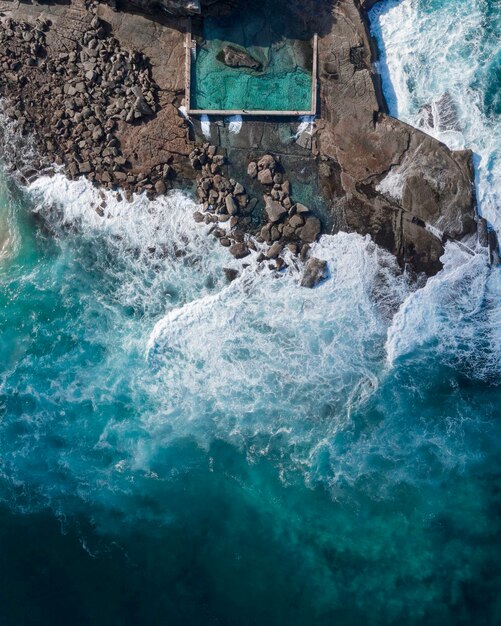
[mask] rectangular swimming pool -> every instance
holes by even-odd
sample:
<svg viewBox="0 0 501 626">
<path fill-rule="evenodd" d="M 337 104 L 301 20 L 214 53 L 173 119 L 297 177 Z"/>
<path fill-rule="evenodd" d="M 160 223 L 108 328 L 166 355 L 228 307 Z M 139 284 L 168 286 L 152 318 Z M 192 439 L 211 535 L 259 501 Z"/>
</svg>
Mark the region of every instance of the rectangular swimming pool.
<svg viewBox="0 0 501 626">
<path fill-rule="evenodd" d="M 283 13 L 277 10 L 275 3 L 270 0 L 262 0 L 258 2 L 247 2 L 229 16 L 206 18 L 199 30 L 188 33 L 186 45 L 187 77 L 186 94 L 189 114 L 292 115 L 314 115 L 316 107 L 317 35 L 304 39 L 294 39 L 287 36 Z"/>
</svg>

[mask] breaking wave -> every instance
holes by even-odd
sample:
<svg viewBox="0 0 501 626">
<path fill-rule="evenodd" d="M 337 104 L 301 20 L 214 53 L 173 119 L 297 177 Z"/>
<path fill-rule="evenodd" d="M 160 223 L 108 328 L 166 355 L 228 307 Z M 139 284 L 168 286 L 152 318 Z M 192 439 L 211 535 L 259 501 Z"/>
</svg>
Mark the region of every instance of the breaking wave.
<svg viewBox="0 0 501 626">
<path fill-rule="evenodd" d="M 371 31 L 377 40 L 380 53 L 378 68 L 382 76 L 384 92 L 392 115 L 414 126 L 421 128 L 453 149 L 471 149 L 474 153 L 477 182 L 477 197 L 481 214 L 501 233 L 501 88 L 501 41 L 499 34 L 501 27 L 501 13 L 498 0 L 484 0 L 431 2 L 427 0 L 385 0 L 376 4 L 370 13 Z"/>
<path fill-rule="evenodd" d="M 22 244 L 4 276 L 1 297 L 3 301 L 16 294 L 7 317 L 2 317 L 4 353 L 9 355 L 0 382 L 4 418 L 0 426 L 3 449 L 0 471 L 4 479 L 4 498 L 22 509 L 48 505 L 62 513 L 76 493 L 84 505 L 130 512 L 131 502 L 141 496 L 134 486 L 158 480 L 158 460 L 174 453 L 177 441 L 189 438 L 208 451 L 215 441 L 223 440 L 243 451 L 251 463 L 263 457 L 274 463 L 283 482 L 294 481 L 301 475 L 308 484 L 325 483 L 338 498 L 341 485 L 352 484 L 373 471 L 367 466 L 375 453 L 392 458 L 394 441 L 370 424 L 372 412 L 410 362 L 420 368 L 457 366 L 469 379 L 495 383 L 500 372 L 499 311 L 499 273 L 489 268 L 484 255 L 468 256 L 452 243 L 446 249 L 444 270 L 422 288 L 406 279 L 390 254 L 377 247 L 368 237 L 343 233 L 324 237 L 313 247 L 313 254 L 328 261 L 329 278 L 312 291 L 299 287 L 303 267 L 290 257 L 288 270 L 279 274 L 257 265 L 255 255 L 238 262 L 191 216 L 197 205 L 179 191 L 154 202 L 136 196 L 131 204 L 110 192 L 102 193 L 83 180 L 72 182 L 59 175 L 38 178 L 26 191 L 25 206 L 44 225 L 35 238 L 24 241 L 32 256 L 25 260 Z M 399 465 L 398 480 L 414 480 L 411 447 L 407 445 L 408 454 Z M 238 277 L 228 285 L 223 268 L 237 269 Z M 12 433 L 22 431 L 21 443 Z M 168 518 L 168 509 L 155 512 Z M 134 507 L 134 518 L 144 513 Z"/>
</svg>

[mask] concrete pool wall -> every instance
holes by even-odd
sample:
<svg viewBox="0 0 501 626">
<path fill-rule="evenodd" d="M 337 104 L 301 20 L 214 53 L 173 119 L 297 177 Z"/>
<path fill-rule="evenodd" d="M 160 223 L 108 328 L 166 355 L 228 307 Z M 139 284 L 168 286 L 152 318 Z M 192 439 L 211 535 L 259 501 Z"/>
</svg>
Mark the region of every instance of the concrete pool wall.
<svg viewBox="0 0 501 626">
<path fill-rule="evenodd" d="M 309 46 L 311 57 L 311 68 L 295 67 L 296 74 L 290 71 L 280 74 L 263 72 L 263 78 L 256 73 L 245 69 L 227 68 L 222 62 L 220 70 L 212 57 L 212 62 L 215 66 L 216 84 L 208 85 L 212 90 L 208 99 L 203 91 L 205 79 L 196 66 L 198 58 L 201 37 L 193 37 L 191 22 L 185 39 L 186 64 L 186 106 L 188 114 L 193 115 L 287 116 L 312 116 L 316 114 L 317 106 L 318 37 L 316 32 L 308 42 L 300 41 L 281 41 L 278 50 L 296 45 Z M 250 97 L 248 92 L 240 100 L 238 91 L 246 80 L 257 93 L 258 99 L 264 95 L 276 100 L 282 98 L 283 106 L 257 107 L 242 106 L 221 107 L 199 106 L 200 102 L 206 104 L 211 100 L 220 103 L 225 100 L 233 104 L 239 104 Z M 289 103 L 296 104 L 299 99 L 304 107 L 292 108 Z M 209 52 L 202 50 L 203 54 L 215 56 L 214 48 Z M 274 53 L 270 44 L 270 57 Z M 219 47 L 224 43 L 216 40 Z M 292 91 L 292 98 L 287 96 L 288 89 L 290 97 Z M 229 89 L 230 95 L 225 94 Z M 232 92 L 232 85 L 236 86 Z M 217 83 L 218 78 L 221 82 Z"/>
</svg>

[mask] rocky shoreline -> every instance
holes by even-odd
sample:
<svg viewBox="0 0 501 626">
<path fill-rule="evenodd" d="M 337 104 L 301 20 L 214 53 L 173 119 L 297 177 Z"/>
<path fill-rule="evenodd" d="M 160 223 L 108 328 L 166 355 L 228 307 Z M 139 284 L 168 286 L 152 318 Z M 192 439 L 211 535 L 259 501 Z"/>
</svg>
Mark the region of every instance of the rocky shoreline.
<svg viewBox="0 0 501 626">
<path fill-rule="evenodd" d="M 352 231 L 371 235 L 376 242 L 394 253 L 401 264 L 431 275 L 440 269 L 440 258 L 446 240 L 461 240 L 473 250 L 477 244 L 478 223 L 485 227 L 476 215 L 471 152 L 453 152 L 429 136 L 388 116 L 372 61 L 375 49 L 368 35 L 365 12 L 373 2 L 358 4 L 353 0 L 326 0 L 319 12 L 311 2 L 302 3 L 306 31 L 319 32 L 319 111 L 314 127 L 302 132 L 295 120 L 246 119 L 239 134 L 230 133 L 225 119 L 214 119 L 208 137 L 199 120 L 183 117 L 185 35 L 188 24 L 184 16 L 203 11 L 228 11 L 237 3 L 201 2 L 125 5 L 120 8 L 150 11 L 150 15 L 119 10 L 116 6 L 73 0 L 67 5 L 36 5 L 0 0 L 0 93 L 6 115 L 16 122 L 19 131 L 34 137 L 41 162 L 13 164 L 29 178 L 33 171 L 59 165 L 71 179 L 82 176 L 105 188 L 118 190 L 130 199 L 133 193 L 146 193 L 151 199 L 174 187 L 195 188 L 203 209 L 195 218 L 215 223 L 214 234 L 234 255 L 243 258 L 248 251 L 249 234 L 270 246 L 264 257 L 279 269 L 285 264 L 279 253 L 285 248 L 306 258 L 307 248 L 323 232 Z M 297 185 L 311 187 L 312 207 L 292 198 Z"/>
<path fill-rule="evenodd" d="M 194 221 L 217 225 L 210 231 L 236 259 L 246 258 L 256 248 L 256 244 L 266 244 L 265 251 L 261 251 L 257 257 L 257 263 L 269 261 L 269 269 L 282 270 L 287 266 L 282 254 L 286 248 L 292 255 L 299 255 L 305 261 L 309 255 L 310 245 L 318 239 L 321 233 L 321 222 L 306 206 L 291 199 L 291 182 L 286 178 L 284 169 L 274 156 L 266 154 L 257 161 L 250 161 L 247 170 L 248 175 L 259 182 L 263 188 L 264 216 L 262 215 L 256 197 L 250 198 L 242 184 L 232 179 L 227 179 L 222 173 L 225 157 L 217 154 L 217 148 L 207 143 L 191 152 L 190 158 L 194 168 L 201 170 L 197 178 L 197 194 L 203 211 L 195 211 Z M 323 278 L 321 273 L 307 286 L 313 286 Z M 249 238 L 245 234 L 255 231 L 255 238 Z"/>
</svg>

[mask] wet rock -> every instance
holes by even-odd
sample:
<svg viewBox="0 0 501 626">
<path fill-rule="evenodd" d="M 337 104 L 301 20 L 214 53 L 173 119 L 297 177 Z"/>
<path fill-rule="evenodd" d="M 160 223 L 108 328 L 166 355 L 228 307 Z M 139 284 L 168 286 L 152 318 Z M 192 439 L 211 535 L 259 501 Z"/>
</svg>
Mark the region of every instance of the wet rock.
<svg viewBox="0 0 501 626">
<path fill-rule="evenodd" d="M 155 183 L 155 191 L 159 194 L 165 194 L 167 190 L 167 188 L 163 180 L 161 179 Z"/>
<path fill-rule="evenodd" d="M 226 46 L 218 53 L 217 58 L 219 61 L 230 67 L 236 68 L 241 67 L 252 69 L 256 71 L 262 71 L 262 64 L 245 50 L 234 45 L 231 44 Z"/>
<path fill-rule="evenodd" d="M 300 251 L 300 257 L 302 261 L 305 261 L 307 258 L 309 254 L 310 248 L 309 244 L 303 244 Z"/>
<path fill-rule="evenodd" d="M 267 202 L 265 209 L 267 215 L 270 222 L 274 223 L 278 222 L 282 219 L 287 215 L 287 210 L 278 202 L 271 200 Z"/>
<path fill-rule="evenodd" d="M 308 243 L 312 243 L 316 241 L 320 234 L 321 230 L 321 225 L 319 219 L 313 216 L 307 218 L 304 226 L 297 231 L 300 238 L 303 242 Z"/>
<path fill-rule="evenodd" d="M 262 239 L 262 240 L 268 243 L 271 243 L 271 237 L 270 233 L 271 229 L 271 224 L 266 224 L 261 228 L 260 235 Z"/>
<path fill-rule="evenodd" d="M 266 254 L 267 258 L 270 259 L 275 259 L 278 257 L 282 250 L 282 246 L 280 242 L 275 242 L 268 250 Z"/>
<path fill-rule="evenodd" d="M 270 169 L 266 169 L 259 171 L 257 176 L 260 183 L 264 185 L 272 185 L 273 183 L 273 177 L 272 173 Z"/>
<path fill-rule="evenodd" d="M 315 257 L 311 257 L 308 261 L 301 282 L 302 287 L 310 288 L 314 287 L 327 277 L 328 273 L 327 261 L 319 259 Z"/>
<path fill-rule="evenodd" d="M 233 282 L 237 277 L 238 277 L 239 273 L 236 269 L 230 268 L 223 268 L 223 271 L 225 275 L 228 282 L 229 283 Z"/>
<path fill-rule="evenodd" d="M 229 252 L 237 259 L 241 259 L 247 257 L 250 253 L 249 249 L 244 243 L 238 242 L 229 247 Z"/>
</svg>

